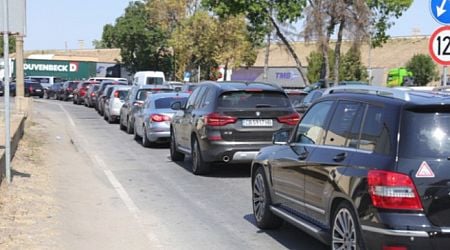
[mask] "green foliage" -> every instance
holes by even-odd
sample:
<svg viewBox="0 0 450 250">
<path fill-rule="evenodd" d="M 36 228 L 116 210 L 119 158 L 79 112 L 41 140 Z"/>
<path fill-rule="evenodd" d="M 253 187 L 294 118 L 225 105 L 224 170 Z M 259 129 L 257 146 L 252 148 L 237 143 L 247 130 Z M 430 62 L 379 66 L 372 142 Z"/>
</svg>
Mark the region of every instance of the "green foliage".
<svg viewBox="0 0 450 250">
<path fill-rule="evenodd" d="M 11 36 L 9 38 L 9 52 L 10 54 L 15 52 L 16 47 L 15 42 L 15 37 Z M 1 36 L 0 41 L 0 57 L 4 57 L 4 47 L 3 36 Z"/>
<path fill-rule="evenodd" d="M 170 44 L 173 48 L 177 64 L 177 70 L 176 77 L 182 80 L 183 73 L 187 70 L 193 70 L 200 66 L 203 70 L 203 78 L 209 78 L 211 69 L 221 64 L 228 66 L 252 65 L 256 58 L 256 53 L 250 40 L 246 27 L 245 21 L 241 16 L 227 18 L 220 20 L 211 16 L 205 11 L 198 11 L 192 16 L 184 20 L 175 30 L 170 40 Z"/>
<path fill-rule="evenodd" d="M 367 0 L 367 4 L 372 11 L 372 39 L 371 37 L 372 46 L 377 47 L 382 46 L 389 38 L 387 32 L 394 24 L 393 20 L 401 17 L 404 12 L 411 6 L 413 0 Z"/>
<path fill-rule="evenodd" d="M 303 9 L 307 5 L 307 0 L 259 0 L 202 0 L 202 5 L 209 10 L 212 11 L 220 17 L 243 15 L 248 19 L 248 29 L 255 44 L 262 44 L 264 37 L 271 29 L 271 25 L 269 19 L 270 10 L 272 10 L 278 21 L 292 23 L 296 21 L 301 17 Z"/>
<path fill-rule="evenodd" d="M 151 25 L 148 21 L 150 17 L 144 2 L 137 1 L 135 2 L 130 2 L 129 6 L 125 9 L 125 13 L 121 17 L 117 18 L 114 25 L 109 24 L 104 26 L 103 31 L 101 45 L 109 48 L 113 47 L 121 49 L 121 53 L 122 61 L 128 70 L 133 73 L 137 71 L 146 70 L 159 70 L 168 73 L 172 71 L 171 54 L 166 45 L 169 36 L 161 30 L 157 25 Z"/>
<path fill-rule="evenodd" d="M 407 62 L 406 68 L 413 73 L 414 80 L 415 84 L 420 85 L 418 86 L 423 86 L 434 80 L 438 78 L 438 73 L 436 65 L 430 56 L 423 54 L 416 54 Z"/>
<path fill-rule="evenodd" d="M 361 59 L 360 50 L 355 48 L 350 48 L 344 56 L 340 65 L 339 73 L 341 81 L 362 81 L 366 83 L 368 76 L 367 68 L 362 64 Z"/>
<path fill-rule="evenodd" d="M 321 79 L 321 75 L 323 68 L 324 60 L 321 52 L 316 51 L 312 51 L 308 57 L 307 58 L 308 65 L 307 70 L 307 77 L 310 83 L 318 82 L 318 81 L 324 79 Z M 335 57 L 333 49 L 329 49 L 328 53 L 330 62 L 334 62 Z M 334 77 L 333 76 L 334 67 L 334 63 L 330 63 L 329 68 L 330 66 L 330 74 L 331 74 L 330 78 Z"/>
</svg>

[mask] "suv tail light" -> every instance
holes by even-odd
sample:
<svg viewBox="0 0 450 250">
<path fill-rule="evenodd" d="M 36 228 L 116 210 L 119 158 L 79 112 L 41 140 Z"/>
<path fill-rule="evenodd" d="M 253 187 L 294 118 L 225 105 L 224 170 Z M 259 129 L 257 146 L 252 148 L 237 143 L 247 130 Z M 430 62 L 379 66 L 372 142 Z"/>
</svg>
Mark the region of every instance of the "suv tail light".
<svg viewBox="0 0 450 250">
<path fill-rule="evenodd" d="M 401 210 L 415 210 L 422 211 L 423 209 L 418 193 L 412 179 L 407 175 L 399 173 L 381 170 L 370 170 L 368 174 L 368 186 L 370 195 L 374 206 L 379 208 Z"/>
<path fill-rule="evenodd" d="M 151 121 L 154 122 L 161 122 L 170 121 L 171 119 L 170 117 L 165 115 L 159 114 L 152 114 L 150 117 Z"/>
<path fill-rule="evenodd" d="M 84 96 L 86 93 L 86 88 L 81 88 L 80 91 L 79 90 L 81 96 Z"/>
<path fill-rule="evenodd" d="M 300 115 L 296 112 L 285 116 L 282 116 L 277 118 L 278 122 L 293 126 L 297 125 L 300 119 Z"/>
<path fill-rule="evenodd" d="M 91 97 L 94 97 L 96 95 L 93 91 L 91 94 Z"/>
<path fill-rule="evenodd" d="M 33 91 L 33 87 L 31 86 L 29 86 L 29 92 L 32 92 Z"/>
<path fill-rule="evenodd" d="M 205 125 L 210 126 L 224 126 L 228 124 L 232 124 L 236 122 L 237 120 L 237 118 L 235 117 L 227 116 L 216 113 L 212 113 L 206 116 L 205 117 Z"/>
<path fill-rule="evenodd" d="M 115 98 L 119 98 L 119 91 L 115 91 L 114 94 L 114 96 Z"/>
</svg>

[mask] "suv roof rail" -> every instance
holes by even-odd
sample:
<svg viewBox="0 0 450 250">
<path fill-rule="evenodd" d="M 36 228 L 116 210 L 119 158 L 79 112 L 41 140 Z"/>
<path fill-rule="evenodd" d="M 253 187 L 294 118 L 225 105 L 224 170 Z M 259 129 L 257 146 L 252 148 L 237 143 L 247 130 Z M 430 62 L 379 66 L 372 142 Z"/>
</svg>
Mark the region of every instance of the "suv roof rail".
<svg viewBox="0 0 450 250">
<path fill-rule="evenodd" d="M 383 87 L 374 86 L 360 85 L 344 85 L 342 86 L 332 87 L 325 90 L 324 95 L 336 93 L 359 93 L 375 95 L 387 97 L 394 98 L 406 101 L 410 101 L 410 94 L 408 93 L 412 89 L 399 89 Z"/>
</svg>

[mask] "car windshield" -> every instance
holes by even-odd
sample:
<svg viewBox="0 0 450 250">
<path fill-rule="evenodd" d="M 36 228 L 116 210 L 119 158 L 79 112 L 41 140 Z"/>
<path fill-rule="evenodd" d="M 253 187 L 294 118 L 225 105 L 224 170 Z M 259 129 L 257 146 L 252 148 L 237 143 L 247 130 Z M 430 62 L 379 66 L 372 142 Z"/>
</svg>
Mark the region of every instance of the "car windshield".
<svg viewBox="0 0 450 250">
<path fill-rule="evenodd" d="M 186 101 L 188 99 L 185 97 L 164 97 L 166 98 L 162 98 L 155 100 L 155 108 L 158 109 L 169 109 L 172 102 L 177 101 L 181 101 L 182 103 Z"/>
<path fill-rule="evenodd" d="M 242 108 L 260 108 L 283 107 L 288 107 L 291 105 L 289 99 L 283 93 L 270 91 L 234 91 L 232 92 L 226 92 L 222 94 L 219 98 L 219 107 L 226 108 L 230 107 L 235 108 L 237 107 Z"/>
<path fill-rule="evenodd" d="M 407 111 L 403 118 L 401 130 L 399 156 L 407 158 L 443 158 L 447 159 L 450 155 L 450 112 L 447 110 L 443 112 L 417 112 Z"/>
</svg>

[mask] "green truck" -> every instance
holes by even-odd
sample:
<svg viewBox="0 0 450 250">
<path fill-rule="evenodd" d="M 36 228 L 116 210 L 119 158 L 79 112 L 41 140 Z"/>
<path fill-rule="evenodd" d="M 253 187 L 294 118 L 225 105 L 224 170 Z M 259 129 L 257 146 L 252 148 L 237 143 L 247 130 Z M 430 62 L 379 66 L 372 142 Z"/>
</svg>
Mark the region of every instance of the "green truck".
<svg viewBox="0 0 450 250">
<path fill-rule="evenodd" d="M 387 82 L 387 86 L 390 87 L 406 86 L 410 86 L 414 85 L 414 81 L 413 74 L 412 72 L 407 70 L 406 68 L 401 67 L 399 68 L 390 69 L 388 73 Z"/>
</svg>

